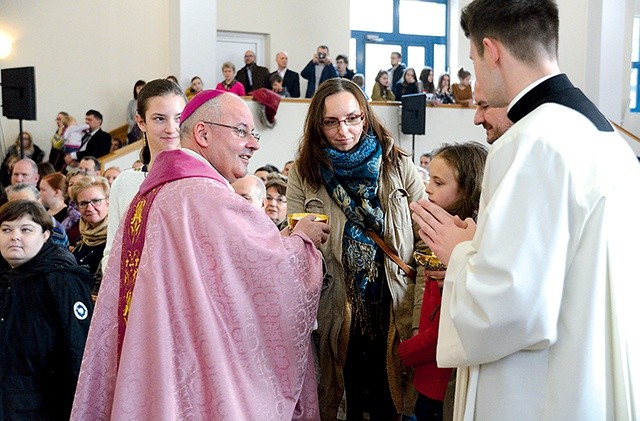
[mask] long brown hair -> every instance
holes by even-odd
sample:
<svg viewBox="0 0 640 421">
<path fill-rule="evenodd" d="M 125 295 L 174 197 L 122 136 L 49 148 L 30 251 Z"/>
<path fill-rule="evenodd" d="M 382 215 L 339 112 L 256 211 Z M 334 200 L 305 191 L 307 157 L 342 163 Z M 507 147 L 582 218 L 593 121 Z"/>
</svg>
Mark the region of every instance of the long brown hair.
<svg viewBox="0 0 640 421">
<path fill-rule="evenodd" d="M 330 146 L 323 133 L 322 124 L 325 114 L 325 101 L 327 97 L 342 92 L 348 92 L 354 95 L 364 115 L 363 126 L 363 134 L 372 133 L 381 143 L 383 152 L 382 159 L 382 171 L 387 170 L 392 163 L 396 162 L 402 152 L 397 146 L 393 145 L 393 140 L 391 134 L 382 124 L 370 106 L 361 89 L 352 81 L 342 78 L 333 78 L 324 82 L 319 86 L 311 100 L 304 126 L 304 132 L 298 150 L 295 165 L 302 181 L 314 188 L 319 188 L 322 182 L 320 167 L 331 168 L 331 163 L 324 151 L 326 147 Z"/>
<path fill-rule="evenodd" d="M 432 155 L 432 159 L 439 158 L 443 159 L 453 168 L 455 177 L 458 184 L 460 193 L 459 198 L 453 205 L 446 209 L 450 214 L 459 216 L 463 220 L 470 217 L 474 217 L 478 208 L 481 192 L 482 182 L 485 164 L 488 153 L 487 147 L 477 142 L 470 141 L 470 142 L 455 144 L 445 144 L 435 151 Z"/>
<path fill-rule="evenodd" d="M 137 100 L 137 114 L 141 117 L 143 121 L 146 121 L 146 113 L 148 106 L 149 100 L 155 97 L 160 96 L 174 95 L 183 97 L 186 104 L 187 100 L 186 97 L 179 86 L 171 80 L 165 79 L 155 79 L 145 84 L 141 91 L 139 92 Z M 151 160 L 151 155 L 147 140 L 140 152 L 140 161 L 144 164 L 149 164 Z M 146 133 L 144 135 L 146 138 Z"/>
</svg>

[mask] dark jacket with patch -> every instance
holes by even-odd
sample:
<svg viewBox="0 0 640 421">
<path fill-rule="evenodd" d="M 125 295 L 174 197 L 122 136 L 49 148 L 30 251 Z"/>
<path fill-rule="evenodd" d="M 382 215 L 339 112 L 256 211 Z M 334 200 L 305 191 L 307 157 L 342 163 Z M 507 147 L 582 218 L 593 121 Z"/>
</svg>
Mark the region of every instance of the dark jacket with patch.
<svg viewBox="0 0 640 421">
<path fill-rule="evenodd" d="M 55 420 L 69 418 L 93 307 L 90 294 L 93 281 L 86 268 L 79 267 L 70 251 L 54 245 L 49 240 L 34 258 L 14 269 L 0 256 L 0 420 L 42 419 Z"/>
</svg>

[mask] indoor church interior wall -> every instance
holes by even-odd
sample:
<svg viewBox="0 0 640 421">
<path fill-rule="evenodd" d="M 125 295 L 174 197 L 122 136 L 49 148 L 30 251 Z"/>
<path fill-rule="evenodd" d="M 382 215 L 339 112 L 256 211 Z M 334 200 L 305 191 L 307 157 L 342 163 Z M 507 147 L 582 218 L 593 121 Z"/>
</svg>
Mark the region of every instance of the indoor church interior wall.
<svg viewBox="0 0 640 421">
<path fill-rule="evenodd" d="M 50 137 L 55 127 L 54 119 L 57 111 L 64 110 L 81 119 L 90 107 L 100 111 L 105 115 L 104 128 L 109 130 L 124 124 L 126 104 L 131 99 L 133 82 L 138 79 L 152 79 L 174 73 L 192 73 L 202 55 L 201 46 L 179 41 L 181 32 L 207 31 L 208 35 L 218 30 L 267 34 L 266 53 L 270 70 L 275 68 L 274 55 L 282 49 L 289 53 L 291 68 L 299 72 L 309 60 L 317 45 L 322 43 L 330 46 L 332 56 L 348 51 L 349 27 L 349 4 L 341 0 L 326 0 L 320 8 L 318 3 L 306 2 L 246 0 L 242 1 L 218 0 L 212 26 L 200 25 L 191 28 L 184 10 L 201 14 L 205 0 L 193 0 L 189 3 L 183 0 L 138 0 L 134 2 L 115 0 L 110 2 L 59 0 L 55 2 L 38 2 L 34 0 L 12 1 L 4 0 L 0 17 L 0 31 L 6 31 L 14 37 L 13 51 L 8 58 L 0 60 L 0 68 L 36 66 L 37 121 L 26 121 L 23 128 L 33 133 L 37 143 L 48 152 Z M 583 0 L 564 0 L 559 2 L 561 23 L 560 61 L 563 70 L 589 95 L 596 89 L 587 77 L 594 69 L 590 31 L 599 31 L 602 48 L 625 48 L 615 39 L 607 40 L 596 15 L 606 0 L 589 0 L 586 9 Z M 469 44 L 457 26 L 459 11 L 469 0 L 451 1 L 456 6 L 451 21 L 457 51 L 451 51 L 451 63 L 455 70 L 461 65 L 472 70 L 468 56 Z M 18 132 L 18 121 L 1 118 L 5 144 L 12 143 Z M 184 86 L 191 74 L 177 74 Z M 220 76 L 219 69 L 204 69 L 211 74 Z M 289 136 L 294 138 L 301 128 L 294 128 Z M 179 20 L 176 16 L 176 10 L 184 11 Z M 191 3 L 199 6 L 198 10 L 190 10 Z M 301 80 L 301 89 L 305 89 L 307 81 Z M 610 66 L 627 66 L 626 62 Z M 206 84 L 212 88 L 216 80 Z M 622 91 L 628 87 L 613 87 Z"/>
<path fill-rule="evenodd" d="M 48 153 L 50 146 L 49 140 L 55 130 L 55 116 L 60 111 L 66 111 L 83 122 L 86 110 L 97 109 L 104 115 L 103 129 L 110 130 L 125 123 L 126 104 L 132 97 L 132 89 L 136 80 L 166 76 L 169 60 L 167 47 L 168 27 L 168 4 L 164 1 L 148 0 L 78 1 L 70 0 L 45 1 L 29 0 L 1 0 L 0 5 L 0 31 L 4 30 L 14 37 L 11 55 L 5 59 L 0 59 L 0 68 L 35 66 L 37 121 L 24 121 L 24 129 L 33 133 L 36 143 Z M 13 143 L 19 130 L 18 120 L 8 120 L 3 117 L 1 123 L 6 145 Z"/>
</svg>

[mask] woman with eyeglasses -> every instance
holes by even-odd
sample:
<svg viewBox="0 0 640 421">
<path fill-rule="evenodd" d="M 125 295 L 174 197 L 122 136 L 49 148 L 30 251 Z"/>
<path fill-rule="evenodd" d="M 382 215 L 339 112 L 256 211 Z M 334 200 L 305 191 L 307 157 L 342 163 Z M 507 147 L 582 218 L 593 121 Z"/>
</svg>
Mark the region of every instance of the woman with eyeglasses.
<svg viewBox="0 0 640 421">
<path fill-rule="evenodd" d="M 325 259 L 327 273 L 325 277 L 318 313 L 319 400 L 323 420 L 335 419 L 345 403 L 347 420 L 363 420 L 363 412 L 368 412 L 371 420 L 399 420 L 402 413 L 411 414 L 415 403 L 411 382 L 410 369 L 402 367 L 397 355 L 398 344 L 412 335 L 419 325 L 421 291 L 414 295 L 415 281 L 394 263 L 366 232 L 370 230 L 378 234 L 400 259 L 413 267 L 413 249 L 425 247 L 418 235 L 418 228 L 411 219 L 408 203 L 426 197 L 424 185 L 408 154 L 395 145 L 390 133 L 374 113 L 359 87 L 351 81 L 335 78 L 323 83 L 312 98 L 294 166 L 290 171 L 287 193 L 289 213 L 310 212 L 328 214 L 331 231 L 328 241 L 320 247 Z"/>
<path fill-rule="evenodd" d="M 81 215 L 80 226 L 81 238 L 73 250 L 73 254 L 80 266 L 87 266 L 96 281 L 92 294 L 97 295 L 102 276 L 101 269 L 101 262 L 106 243 L 110 188 L 107 180 L 103 177 L 85 176 L 73 184 L 71 191 L 71 198 L 76 204 Z"/>
<path fill-rule="evenodd" d="M 287 226 L 287 200 L 286 195 L 287 185 L 287 181 L 285 177 L 278 173 L 273 173 L 268 176 L 265 184 L 266 190 L 266 201 L 265 212 L 281 231 L 283 229 Z"/>
<path fill-rule="evenodd" d="M 14 144 L 8 147 L 7 152 L 2 163 L 0 170 L 0 174 L 2 174 L 2 180 L 3 186 L 8 186 L 10 182 L 12 166 L 10 163 L 20 159 L 21 157 L 21 143 L 24 153 L 24 157 L 32 159 L 36 164 L 42 162 L 46 153 L 34 143 L 32 137 L 31 133 L 24 131 L 22 135 L 18 135 Z"/>
</svg>

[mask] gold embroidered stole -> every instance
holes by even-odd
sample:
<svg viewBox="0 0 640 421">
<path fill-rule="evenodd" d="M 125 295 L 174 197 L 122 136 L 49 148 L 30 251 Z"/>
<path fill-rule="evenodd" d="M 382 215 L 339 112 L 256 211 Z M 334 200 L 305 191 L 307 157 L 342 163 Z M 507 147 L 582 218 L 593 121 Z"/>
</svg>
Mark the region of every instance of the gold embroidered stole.
<svg viewBox="0 0 640 421">
<path fill-rule="evenodd" d="M 124 228 L 120 267 L 120 283 L 118 305 L 118 336 L 117 359 L 119 365 L 122 348 L 131 304 L 131 300 L 133 291 L 137 277 L 140 258 L 144 247 L 146 227 L 150 207 L 162 185 L 153 189 L 147 194 L 143 196 L 137 193 L 127 211 L 126 220 L 127 222 Z"/>
</svg>

